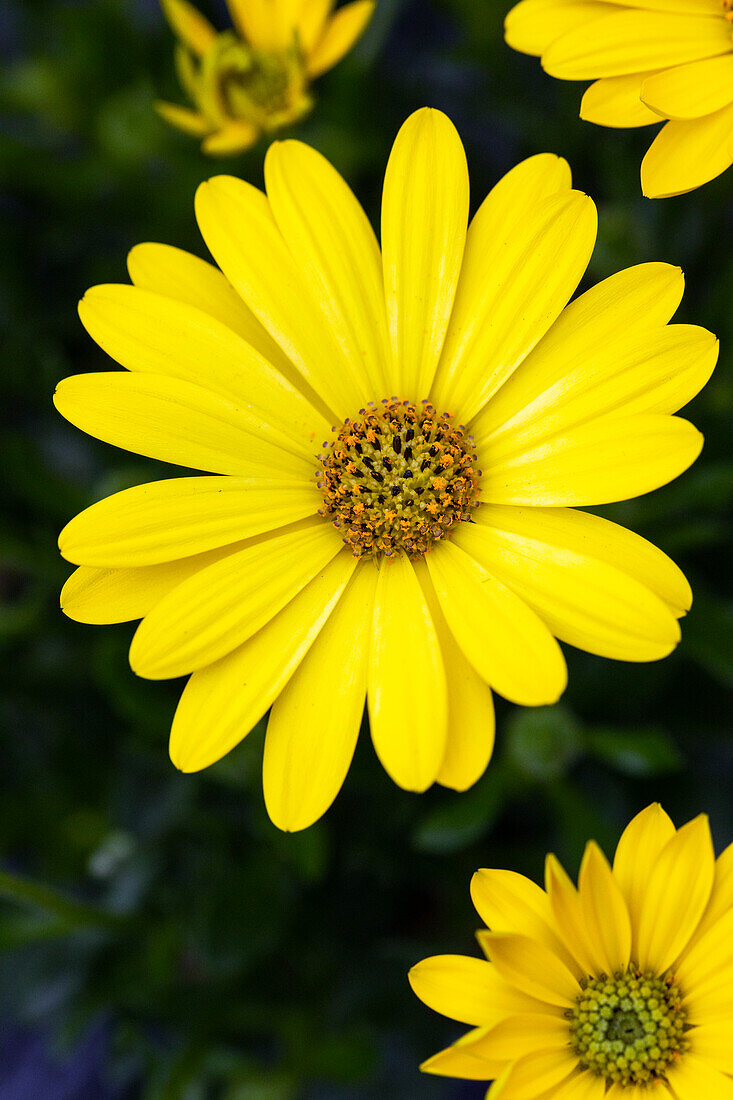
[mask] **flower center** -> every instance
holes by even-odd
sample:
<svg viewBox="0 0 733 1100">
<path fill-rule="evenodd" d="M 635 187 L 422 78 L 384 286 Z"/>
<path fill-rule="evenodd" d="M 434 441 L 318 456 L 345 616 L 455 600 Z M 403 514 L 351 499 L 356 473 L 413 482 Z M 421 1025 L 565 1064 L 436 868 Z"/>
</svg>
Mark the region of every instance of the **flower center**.
<svg viewBox="0 0 733 1100">
<path fill-rule="evenodd" d="M 672 979 L 662 979 L 649 972 L 641 972 L 632 965 L 626 973 L 609 978 L 604 976 L 589 979 L 569 1013 L 571 1044 L 583 1067 L 606 1079 L 609 1084 L 618 1083 L 624 1086 L 641 1084 L 664 1076 L 665 1070 L 690 1046 L 685 1037 L 686 1018 L 681 1006 L 681 993 Z"/>
<path fill-rule="evenodd" d="M 311 107 L 311 101 L 306 92 L 303 56 L 296 44 L 284 51 L 262 51 L 253 49 L 230 31 L 219 34 L 203 62 L 201 75 L 204 93 L 211 99 L 218 114 L 225 118 L 234 118 L 249 121 L 262 130 L 273 130 L 297 120 Z"/>
<path fill-rule="evenodd" d="M 733 22 L 733 0 L 722 0 L 722 4 L 724 12 L 724 16 L 728 21 Z"/>
<path fill-rule="evenodd" d="M 324 444 L 317 477 L 325 501 L 321 514 L 331 519 L 356 557 L 384 555 L 389 558 L 401 550 L 414 559 L 424 554 L 437 542 L 445 538 L 459 522 L 469 521 L 478 501 L 478 487 L 481 471 L 476 468 L 472 439 L 463 426 L 455 425 L 452 413 L 439 413 L 427 400 L 418 405 L 394 397 L 360 410 L 358 419 L 346 419 L 341 426 L 332 428 L 337 438 Z"/>
</svg>

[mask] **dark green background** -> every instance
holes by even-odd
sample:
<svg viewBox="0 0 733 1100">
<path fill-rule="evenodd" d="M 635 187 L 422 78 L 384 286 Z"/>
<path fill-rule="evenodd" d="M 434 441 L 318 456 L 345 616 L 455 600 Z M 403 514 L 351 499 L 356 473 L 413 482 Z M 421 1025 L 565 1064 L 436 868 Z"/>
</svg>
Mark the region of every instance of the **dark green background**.
<svg viewBox="0 0 733 1100">
<path fill-rule="evenodd" d="M 68 571 L 55 550 L 56 533 L 81 508 L 116 489 L 159 476 L 160 467 L 84 437 L 54 414 L 50 400 L 57 379 L 106 365 L 76 319 L 76 301 L 91 283 L 125 280 L 124 255 L 137 241 L 158 240 L 204 251 L 193 219 L 193 192 L 199 180 L 224 169 L 261 184 L 263 146 L 235 161 L 206 161 L 193 141 L 168 130 L 150 108 L 155 94 L 176 98 L 170 34 L 153 0 L 7 0 L 0 18 L 5 50 L 2 74 L 2 311 L 7 330 L 1 369 L 3 523 L 0 535 L 0 716 L 3 748 L 0 775 L 0 902 L 0 1094 L 8 1100 L 143 1097 L 147 1100 L 480 1097 L 483 1087 L 420 1077 L 417 1064 L 463 1030 L 431 1013 L 412 996 L 405 977 L 409 965 L 432 952 L 473 952 L 476 921 L 468 896 L 469 877 L 478 866 L 504 866 L 540 877 L 545 850 L 554 849 L 575 873 L 585 839 L 593 835 L 610 851 L 626 819 L 656 798 L 680 821 L 707 810 L 719 847 L 732 839 L 733 580 L 731 574 L 733 474 L 733 279 L 731 174 L 690 196 L 655 202 L 641 199 L 637 169 L 652 132 L 594 129 L 577 118 L 581 86 L 558 83 L 504 45 L 499 0 L 379 0 L 375 21 L 357 51 L 320 83 L 317 110 L 299 132 L 339 167 L 376 219 L 383 169 L 397 128 L 411 110 L 428 103 L 450 113 L 467 146 L 475 207 L 495 180 L 521 158 L 546 149 L 568 157 L 578 185 L 599 203 L 600 234 L 588 282 L 644 259 L 682 264 L 689 287 L 679 318 L 716 330 L 724 347 L 717 373 L 688 414 L 707 436 L 702 458 L 674 486 L 605 512 L 650 538 L 681 562 L 697 596 L 676 655 L 657 665 L 624 665 L 569 651 L 570 685 L 561 705 L 532 712 L 499 704 L 497 752 L 485 779 L 463 797 L 437 788 L 420 798 L 398 790 L 380 769 L 365 734 L 340 799 L 325 820 L 301 836 L 281 835 L 266 820 L 260 788 L 261 729 L 218 766 L 196 776 L 179 776 L 167 759 L 167 735 L 179 685 L 137 681 L 125 659 L 132 627 L 88 628 L 63 619 L 57 593 Z M 206 8 L 222 26 L 224 11 Z"/>
</svg>

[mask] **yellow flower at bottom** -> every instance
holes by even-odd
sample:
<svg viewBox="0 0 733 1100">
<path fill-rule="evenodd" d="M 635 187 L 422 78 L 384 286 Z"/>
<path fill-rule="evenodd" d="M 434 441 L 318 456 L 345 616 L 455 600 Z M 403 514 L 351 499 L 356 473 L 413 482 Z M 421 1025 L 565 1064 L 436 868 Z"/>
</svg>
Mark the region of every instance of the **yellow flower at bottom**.
<svg viewBox="0 0 733 1100">
<path fill-rule="evenodd" d="M 233 154 L 251 147 L 262 133 L 273 133 L 298 121 L 311 110 L 310 82 L 334 66 L 352 48 L 365 29 L 373 13 L 376 0 L 353 0 L 334 12 L 335 0 L 227 0 L 236 30 L 217 33 L 207 20 L 186 0 L 161 0 L 163 9 L 177 37 L 176 62 L 180 83 L 195 106 L 195 110 L 161 101 L 155 107 L 167 122 L 187 133 L 203 138 L 202 151 L 217 155 Z"/>
<path fill-rule="evenodd" d="M 517 50 L 540 57 L 546 73 L 564 80 L 595 80 L 583 96 L 581 118 L 606 127 L 640 127 L 668 120 L 647 152 L 641 167 L 642 190 L 647 197 L 658 198 L 689 192 L 718 176 L 733 164 L 733 0 L 624 0 L 620 5 L 608 0 L 521 0 L 507 15 L 505 30 L 507 43 Z"/>
<path fill-rule="evenodd" d="M 717 361 L 717 340 L 697 326 L 667 324 L 683 296 L 681 271 L 664 264 L 644 264 L 610 277 L 569 304 L 594 248 L 597 215 L 591 199 L 572 189 L 568 166 L 550 154 L 518 164 L 490 193 L 469 226 L 468 168 L 460 139 L 446 115 L 425 109 L 410 117 L 396 139 L 384 181 L 381 248 L 361 206 L 335 169 L 311 147 L 295 142 L 273 144 L 265 163 L 267 194 L 228 175 L 201 185 L 195 201 L 199 227 L 221 270 L 167 245 L 141 244 L 129 256 L 132 285 L 90 289 L 80 305 L 81 320 L 97 343 L 127 370 L 73 377 L 59 384 L 55 405 L 72 423 L 110 444 L 214 476 L 184 477 L 131 488 L 91 506 L 61 532 L 60 551 L 79 567 L 61 593 L 66 614 L 91 624 L 141 619 L 129 656 L 137 674 L 153 679 L 190 675 L 173 723 L 170 748 L 173 763 L 187 772 L 207 767 L 230 751 L 271 707 L 262 775 L 268 812 L 283 829 L 303 829 L 327 810 L 349 770 L 367 696 L 372 740 L 387 773 L 403 788 L 421 792 L 436 781 L 462 791 L 478 780 L 491 756 L 494 732 L 492 689 L 523 706 L 553 703 L 565 689 L 567 668 L 557 639 L 603 656 L 630 661 L 657 660 L 673 651 L 692 595 L 681 572 L 659 549 L 621 527 L 577 508 L 645 494 L 675 477 L 696 459 L 702 439 L 690 423 L 672 415 L 702 388 Z"/>
<path fill-rule="evenodd" d="M 409 974 L 416 995 L 436 1011 L 475 1028 L 422 1066 L 427 1073 L 494 1082 L 486 1096 L 492 1100 L 727 1100 L 733 1099 L 733 844 L 715 861 L 707 817 L 701 816 L 678 830 L 657 803 L 635 817 L 621 836 L 612 868 L 594 841 L 587 845 L 576 889 L 553 855 L 547 858 L 545 891 L 519 874 L 504 870 L 479 870 L 472 880 L 471 893 L 476 909 L 488 928 L 477 935 L 488 961 L 460 956 L 439 956 L 420 962 Z"/>
</svg>

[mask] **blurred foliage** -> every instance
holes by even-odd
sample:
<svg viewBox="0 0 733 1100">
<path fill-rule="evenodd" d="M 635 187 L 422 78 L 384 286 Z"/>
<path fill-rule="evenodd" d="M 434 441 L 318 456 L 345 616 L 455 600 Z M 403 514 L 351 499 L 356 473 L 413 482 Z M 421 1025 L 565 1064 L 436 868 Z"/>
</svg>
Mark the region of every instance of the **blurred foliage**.
<svg viewBox="0 0 733 1100">
<path fill-rule="evenodd" d="M 481 1097 L 483 1087 L 420 1077 L 418 1062 L 461 1032 L 414 1001 L 404 976 L 411 963 L 433 952 L 471 952 L 475 920 L 467 890 L 477 866 L 506 866 L 540 878 L 545 850 L 555 850 L 574 873 L 588 836 L 611 848 L 629 815 L 656 798 L 680 821 L 707 810 L 720 846 L 733 838 L 731 803 L 733 651 L 732 515 L 733 281 L 731 174 L 688 197 L 651 204 L 640 197 L 637 169 L 651 133 L 595 129 L 577 119 L 581 86 L 551 81 L 535 61 L 512 52 L 502 42 L 500 0 L 380 0 L 374 24 L 356 52 L 318 85 L 318 108 L 298 134 L 327 154 L 348 178 L 376 221 L 383 169 L 396 129 L 410 111 L 426 103 L 448 111 L 466 141 L 476 205 L 497 177 L 524 156 L 546 149 L 568 156 L 577 181 L 600 205 L 600 234 L 588 282 L 645 259 L 664 259 L 685 267 L 689 288 L 679 317 L 715 329 L 724 346 L 718 372 L 689 414 L 706 434 L 706 449 L 694 470 L 653 496 L 604 510 L 675 555 L 691 579 L 697 598 L 677 654 L 658 665 L 622 665 L 569 651 L 570 687 L 559 707 L 519 712 L 499 703 L 497 756 L 483 780 L 463 797 L 438 788 L 419 798 L 394 788 L 375 761 L 365 730 L 345 788 L 328 818 L 303 835 L 281 836 L 266 819 L 260 790 L 261 728 L 225 761 L 199 776 L 179 776 L 167 760 L 166 739 L 178 686 L 137 681 L 126 666 L 130 627 L 86 628 L 62 619 L 56 597 L 68 569 L 56 554 L 55 534 L 78 509 L 116 489 L 159 475 L 159 467 L 85 438 L 54 415 L 49 398 L 59 377 L 103 366 L 103 357 L 81 330 L 74 305 L 89 284 L 124 279 L 124 255 L 135 242 L 157 239 L 203 252 L 193 217 L 192 195 L 199 180 L 223 169 L 261 183 L 263 147 L 235 161 L 204 161 L 195 143 L 167 129 L 150 108 L 155 94 L 176 98 L 171 38 L 154 0 L 7 0 L 0 15 L 4 60 L 0 86 L 3 252 L 0 261 L 0 309 L 6 337 L 2 366 L 3 523 L 0 532 L 0 717 L 4 741 L 0 811 L 0 992 L 4 1021 L 40 1039 L 53 1066 L 98 1059 L 97 1085 L 51 1075 L 20 1092 L 17 1041 L 0 1029 L 0 1094 L 9 1100 L 22 1096 L 159 1100 L 343 1100 L 347 1098 Z M 224 10 L 211 1 L 208 13 L 223 26 Z"/>
</svg>

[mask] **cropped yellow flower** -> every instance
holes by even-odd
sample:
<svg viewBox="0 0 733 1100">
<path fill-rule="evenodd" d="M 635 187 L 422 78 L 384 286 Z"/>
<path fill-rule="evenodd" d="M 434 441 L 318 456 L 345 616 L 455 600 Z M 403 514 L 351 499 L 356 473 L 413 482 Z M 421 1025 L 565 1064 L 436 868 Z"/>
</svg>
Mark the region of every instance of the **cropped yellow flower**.
<svg viewBox="0 0 733 1100">
<path fill-rule="evenodd" d="M 311 110 L 310 82 L 337 64 L 361 36 L 373 14 L 376 0 L 352 0 L 334 12 L 335 0 L 227 0 L 235 30 L 217 33 L 210 24 L 187 0 L 161 0 L 163 9 L 179 41 L 175 51 L 178 76 L 195 109 L 159 101 L 155 107 L 165 120 L 187 133 L 203 138 L 202 148 L 205 153 L 220 155 L 239 153 L 254 144 L 261 134 L 273 133 L 298 121 Z"/>
<path fill-rule="evenodd" d="M 581 118 L 606 127 L 639 127 L 668 120 L 645 155 L 641 169 L 642 190 L 647 197 L 658 198 L 689 192 L 715 178 L 733 164 L 733 0 L 548 0 L 521 0 L 506 17 L 506 42 L 519 51 L 541 57 L 543 67 L 549 75 L 566 80 L 595 80 L 582 98 Z"/>
<path fill-rule="evenodd" d="M 409 974 L 414 993 L 433 1009 L 475 1029 L 422 1065 L 427 1073 L 495 1082 L 486 1095 L 491 1100 L 727 1100 L 733 1099 L 733 844 L 716 861 L 707 818 L 700 816 L 677 831 L 662 807 L 655 803 L 634 818 L 621 836 L 612 869 L 596 843 L 587 844 L 576 889 L 554 856 L 547 857 L 545 891 L 523 876 L 507 870 L 478 870 L 470 886 L 474 905 L 489 929 L 476 934 L 489 961 L 463 956 L 437 956 L 421 962 Z"/>
<path fill-rule="evenodd" d="M 265 160 L 267 194 L 229 175 L 202 184 L 195 206 L 202 235 L 221 270 L 167 245 L 143 244 L 130 253 L 131 286 L 96 286 L 80 303 L 81 320 L 97 343 L 128 371 L 71 377 L 57 388 L 56 406 L 73 424 L 111 444 L 216 476 L 175 479 L 132 488 L 94 505 L 71 522 L 59 537 L 63 556 L 81 566 L 62 591 L 63 608 L 71 618 L 94 623 L 142 619 L 129 652 L 134 671 L 153 680 L 192 674 L 173 723 L 170 755 L 184 772 L 205 768 L 233 748 L 272 705 L 264 756 L 264 790 L 270 816 L 283 829 L 303 828 L 325 812 L 344 780 L 355 746 L 367 694 L 375 752 L 396 784 L 420 792 L 435 782 L 465 790 L 484 772 L 493 744 L 492 688 L 519 705 L 552 704 L 566 687 L 566 665 L 556 637 L 596 654 L 632 661 L 658 660 L 674 649 L 692 595 L 682 574 L 664 554 L 633 533 L 573 507 L 631 498 L 668 482 L 695 461 L 702 437 L 688 422 L 671 415 L 697 393 L 714 368 L 718 345 L 711 333 L 691 325 L 666 325 L 682 298 L 683 275 L 665 263 L 644 264 L 613 276 L 570 303 L 594 247 L 597 214 L 590 198 L 572 189 L 568 166 L 550 154 L 517 165 L 490 193 L 468 229 L 469 177 L 461 140 L 446 115 L 425 109 L 409 118 L 395 141 L 384 184 L 381 250 L 362 208 L 335 169 L 308 145 L 276 142 Z"/>
</svg>

